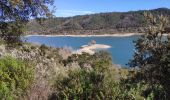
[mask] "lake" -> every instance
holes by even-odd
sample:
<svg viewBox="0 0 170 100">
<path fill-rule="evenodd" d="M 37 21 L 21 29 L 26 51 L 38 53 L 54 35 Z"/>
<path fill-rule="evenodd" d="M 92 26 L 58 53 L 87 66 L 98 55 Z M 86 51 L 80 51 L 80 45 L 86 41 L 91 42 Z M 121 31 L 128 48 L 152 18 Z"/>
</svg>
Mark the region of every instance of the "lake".
<svg viewBox="0 0 170 100">
<path fill-rule="evenodd" d="M 134 49 L 134 45 L 133 41 L 137 39 L 140 36 L 137 36 L 133 35 L 135 36 L 121 37 L 109 37 L 111 36 L 103 37 L 54 37 L 36 36 L 32 36 L 26 37 L 27 42 L 33 43 L 44 44 L 48 46 L 55 47 L 69 47 L 73 49 L 74 50 L 78 49 L 83 45 L 89 44 L 88 43 L 89 41 L 94 40 L 95 40 L 97 44 L 104 44 L 109 45 L 112 47 L 106 50 L 111 54 L 113 63 L 116 64 L 123 66 L 127 66 L 126 65 L 131 58 L 133 57 Z"/>
</svg>

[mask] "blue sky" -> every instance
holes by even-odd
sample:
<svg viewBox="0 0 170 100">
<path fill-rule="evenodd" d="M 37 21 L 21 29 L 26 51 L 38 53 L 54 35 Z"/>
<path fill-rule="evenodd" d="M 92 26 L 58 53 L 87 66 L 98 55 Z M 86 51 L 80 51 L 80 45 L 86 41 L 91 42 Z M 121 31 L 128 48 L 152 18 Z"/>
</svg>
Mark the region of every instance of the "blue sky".
<svg viewBox="0 0 170 100">
<path fill-rule="evenodd" d="M 137 10 L 152 9 L 163 7 L 170 8 L 170 0 L 55 0 L 56 11 L 55 14 L 58 17 L 65 17 L 79 15 L 90 14 L 104 12 L 116 12 L 114 11 L 120 12 L 133 11 Z"/>
</svg>

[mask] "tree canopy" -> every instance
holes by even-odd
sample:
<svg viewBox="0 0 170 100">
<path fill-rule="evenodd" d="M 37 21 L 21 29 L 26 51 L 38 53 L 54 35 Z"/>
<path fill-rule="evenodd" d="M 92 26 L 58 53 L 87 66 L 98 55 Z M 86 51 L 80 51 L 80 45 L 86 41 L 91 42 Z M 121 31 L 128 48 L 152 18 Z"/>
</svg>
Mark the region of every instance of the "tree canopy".
<svg viewBox="0 0 170 100">
<path fill-rule="evenodd" d="M 53 0 L 1 0 L 0 3 L 0 35 L 1 39 L 8 43 L 6 44 L 16 43 L 20 42 L 20 37 L 23 33 L 24 32 L 23 28 L 26 23 L 30 18 L 45 17 L 49 17 L 53 14 L 50 11 L 49 6 L 53 4 Z"/>
<path fill-rule="evenodd" d="M 48 5 L 52 5 L 53 4 L 53 0 L 1 0 L 0 3 L 0 21 L 9 21 L 13 20 L 11 21 L 20 20 L 27 20 L 32 17 L 36 17 L 41 16 L 47 17 L 47 16 L 51 15 L 50 11 L 48 7 Z"/>
<path fill-rule="evenodd" d="M 169 93 L 170 95 L 170 87 L 169 82 L 170 84 L 170 77 L 169 79 L 170 73 L 170 67 L 169 62 L 170 54 L 169 43 L 170 45 L 170 40 L 169 36 L 163 36 L 164 34 L 168 34 L 168 33 L 165 29 L 168 25 L 168 19 L 166 16 L 160 15 L 154 16 L 153 14 L 149 13 L 144 13 L 146 20 L 148 26 L 145 31 L 145 34 L 135 42 L 136 52 L 135 52 L 133 60 L 130 62 L 130 66 L 133 67 L 137 67 L 138 74 L 136 75 L 135 80 L 142 82 L 141 81 L 141 80 L 149 84 L 149 91 L 154 93 L 154 100 L 164 100 L 169 100 L 170 98 Z M 161 94 L 160 91 L 156 91 L 160 89 L 158 88 L 162 88 L 164 92 L 162 96 Z M 158 94 L 160 95 L 155 95 Z"/>
</svg>

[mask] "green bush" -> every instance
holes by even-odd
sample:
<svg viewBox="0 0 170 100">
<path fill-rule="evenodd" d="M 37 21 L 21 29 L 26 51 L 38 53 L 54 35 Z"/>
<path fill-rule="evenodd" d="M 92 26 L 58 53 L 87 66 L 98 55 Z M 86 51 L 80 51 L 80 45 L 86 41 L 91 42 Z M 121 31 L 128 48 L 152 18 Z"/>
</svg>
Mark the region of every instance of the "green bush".
<svg viewBox="0 0 170 100">
<path fill-rule="evenodd" d="M 84 65 L 88 64 L 93 67 L 95 68 L 97 68 L 93 66 L 95 66 L 102 67 L 99 65 L 106 66 L 104 67 L 108 66 L 108 67 L 112 65 L 112 59 L 109 53 L 105 51 L 100 51 L 98 52 L 97 52 L 93 55 L 87 54 L 89 53 L 84 53 L 80 55 L 78 54 L 74 54 L 68 57 L 68 59 L 64 60 L 63 59 L 63 63 L 66 67 L 67 64 L 75 62 L 75 61 L 78 62 L 78 63 L 80 67 L 84 67 Z"/>
<path fill-rule="evenodd" d="M 108 77 L 109 71 L 106 72 L 108 73 L 101 73 L 97 71 L 93 71 L 89 72 L 82 69 L 78 70 L 69 72 L 68 77 L 66 77 L 61 80 L 56 81 L 56 83 L 54 86 L 54 88 L 56 92 L 51 96 L 50 100 L 58 100 L 62 99 L 71 100 L 88 100 L 86 99 L 93 100 L 102 100 L 106 99 L 119 100 L 144 100 L 144 98 L 142 95 L 143 91 L 146 89 L 147 85 L 138 83 L 134 84 L 128 84 L 122 81 L 119 82 L 113 79 L 110 75 Z"/>
<path fill-rule="evenodd" d="M 0 99 L 7 99 L 7 100 L 16 98 L 14 99 L 20 98 L 26 94 L 27 90 L 31 83 L 33 79 L 33 68 L 32 68 L 26 63 L 17 59 L 13 58 L 9 56 L 8 57 L 4 57 L 0 59 Z"/>
<path fill-rule="evenodd" d="M 110 57 L 105 54 L 107 53 L 101 52 L 100 52 L 93 55 L 84 54 L 80 55 L 72 55 L 74 56 L 68 58 L 67 63 L 71 63 L 73 61 L 77 61 L 81 67 L 84 63 L 87 63 L 91 65 L 91 70 L 87 70 L 83 67 L 73 70 L 69 70 L 66 77 L 60 78 L 62 77 L 57 78 L 53 86 L 55 92 L 50 96 L 50 100 L 61 100 L 59 99 L 74 100 L 101 100 L 107 99 L 116 100 L 133 100 L 137 99 L 138 100 L 142 100 L 145 98 L 141 96 L 142 93 L 145 89 L 146 85 L 140 84 L 139 83 L 133 84 L 127 84 L 125 80 L 120 78 L 123 78 L 122 73 L 124 73 L 127 68 L 123 70 L 124 72 L 121 72 L 122 70 L 119 70 L 111 65 L 110 61 Z"/>
</svg>

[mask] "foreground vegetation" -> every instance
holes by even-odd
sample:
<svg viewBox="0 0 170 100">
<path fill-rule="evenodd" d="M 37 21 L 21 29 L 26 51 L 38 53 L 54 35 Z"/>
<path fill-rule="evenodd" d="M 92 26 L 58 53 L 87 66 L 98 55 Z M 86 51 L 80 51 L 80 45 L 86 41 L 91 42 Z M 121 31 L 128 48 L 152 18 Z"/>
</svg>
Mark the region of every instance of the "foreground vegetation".
<svg viewBox="0 0 170 100">
<path fill-rule="evenodd" d="M 129 63 L 130 68 L 128 69 L 115 67 L 117 66 L 112 63 L 111 58 L 107 52 L 98 52 L 93 55 L 91 55 L 84 53 L 81 55 L 76 54 L 72 55 L 69 50 L 47 47 L 44 45 L 32 45 L 27 43 L 23 43 L 20 36 L 24 33 L 23 27 L 25 26 L 30 17 L 38 17 L 36 16 L 46 17 L 50 14 L 47 5 L 53 2 L 50 0 L 45 0 L 38 2 L 30 0 L 8 0 L 6 1 L 0 1 L 0 10 L 2 11 L 0 19 L 0 36 L 2 42 L 0 46 L 0 99 L 5 100 L 59 100 L 57 99 L 75 100 L 83 99 L 94 100 L 108 99 L 119 100 L 170 100 L 170 77 L 170 35 L 163 37 L 163 34 L 168 34 L 165 28 L 169 25 L 169 17 L 164 17 L 163 15 L 157 16 L 157 11 L 153 14 L 144 13 L 144 18 L 146 18 L 147 29 L 144 29 L 144 35 L 135 42 L 136 51 L 135 52 L 134 57 Z M 118 23 L 109 19 L 113 17 L 103 15 L 90 18 L 91 20 L 88 24 L 82 23 L 85 28 L 91 27 L 94 29 L 106 28 L 100 25 L 105 22 Z M 117 16 L 124 20 L 123 24 L 127 21 L 133 22 L 134 18 L 121 15 L 123 16 Z M 69 26 L 76 26 L 76 23 L 70 23 L 69 20 L 66 24 L 66 29 L 74 29 L 74 27 Z M 168 14 L 168 9 L 158 9 L 158 12 L 163 10 L 164 14 Z M 139 16 L 134 13 L 130 11 L 130 15 Z M 126 18 L 133 18 L 130 20 L 126 20 Z M 38 19 L 42 25 L 41 20 L 45 19 Z M 103 19 L 109 17 L 108 20 Z M 119 25 L 115 27 L 123 27 Z M 102 23 L 97 23 L 102 20 Z"/>
<path fill-rule="evenodd" d="M 45 62 L 50 57 L 53 59 L 55 56 L 51 55 L 51 56 L 46 56 L 50 53 L 60 53 L 57 51 L 51 50 L 53 51 L 47 52 L 52 49 L 44 46 L 40 46 L 39 48 L 32 46 L 28 46 L 23 49 L 21 48 L 17 48 L 18 51 L 27 52 L 27 56 L 31 51 L 44 50 L 43 57 L 47 57 L 45 61 L 37 63 L 39 62 L 28 60 L 32 62 L 26 62 L 21 61 L 21 58 L 16 55 L 11 55 L 13 56 L 17 56 L 17 59 L 13 57 L 9 56 L 0 58 L 1 71 L 0 92 L 0 99 L 9 99 L 13 100 L 17 99 L 31 99 L 35 100 L 44 99 L 54 100 L 63 99 L 67 99 L 71 100 L 73 99 L 77 100 L 84 99 L 96 99 L 98 100 L 103 99 L 126 100 L 143 100 L 144 98 L 151 99 L 159 96 L 159 100 L 164 96 L 164 87 L 155 84 L 154 88 L 150 88 L 149 84 L 142 81 L 137 82 L 132 70 L 117 67 L 111 63 L 111 58 L 107 52 L 99 52 L 93 55 L 90 55 L 85 53 L 81 55 L 74 55 L 70 56 L 66 59 L 62 59 L 62 57 L 58 55 L 58 57 L 50 64 L 54 64 L 56 61 L 58 64 L 50 66 L 47 64 Z M 44 63 L 44 65 L 39 65 L 39 64 L 44 62 Z M 34 64 L 30 66 L 30 63 Z M 48 69 L 45 68 L 48 66 Z M 31 49 L 27 48 L 31 47 Z M 38 54 L 39 56 L 42 54 Z"/>
<path fill-rule="evenodd" d="M 39 48 L 32 46 L 26 46 L 28 47 L 17 48 L 18 52 L 17 53 L 7 57 L 0 57 L 1 72 L 0 91 L 0 99 L 34 99 L 32 100 L 47 99 L 53 100 L 60 99 L 102 99 L 106 98 L 107 99 L 123 99 L 125 100 L 130 99 L 134 99 L 138 98 L 140 99 L 145 98 L 140 94 L 147 88 L 147 84 L 137 84 L 139 83 L 132 84 L 125 82 L 130 78 L 128 69 L 118 68 L 111 63 L 111 59 L 108 53 L 104 52 L 99 52 L 93 55 L 90 55 L 85 53 L 81 55 L 74 55 L 70 56 L 66 59 L 62 59 L 59 55 L 56 59 L 54 55 L 46 56 L 50 53 L 60 53 L 54 50 L 49 52 L 48 51 L 52 49 L 44 46 L 40 46 Z M 32 51 L 36 52 L 39 50 L 44 50 L 43 57 L 47 57 L 47 59 L 44 59 L 46 61 L 41 62 L 34 61 L 30 59 L 31 63 L 20 61 L 29 58 L 20 58 L 18 55 L 20 51 L 27 55 Z M 52 67 L 45 63 L 50 56 L 54 60 Z M 5 49 L 4 54 L 6 56 L 5 52 L 11 52 Z M 44 63 L 44 65 L 40 65 L 40 63 Z M 59 64 L 54 65 L 54 62 Z M 34 65 L 29 66 L 30 63 Z M 38 54 L 40 58 L 41 54 Z M 15 56 L 16 58 L 10 56 Z M 48 66 L 48 69 L 45 67 Z M 32 47 L 29 49 L 27 48 Z M 28 45 L 30 44 L 25 44 Z M 16 50 L 11 50 L 14 51 Z M 33 55 L 35 54 L 30 54 Z"/>
</svg>

